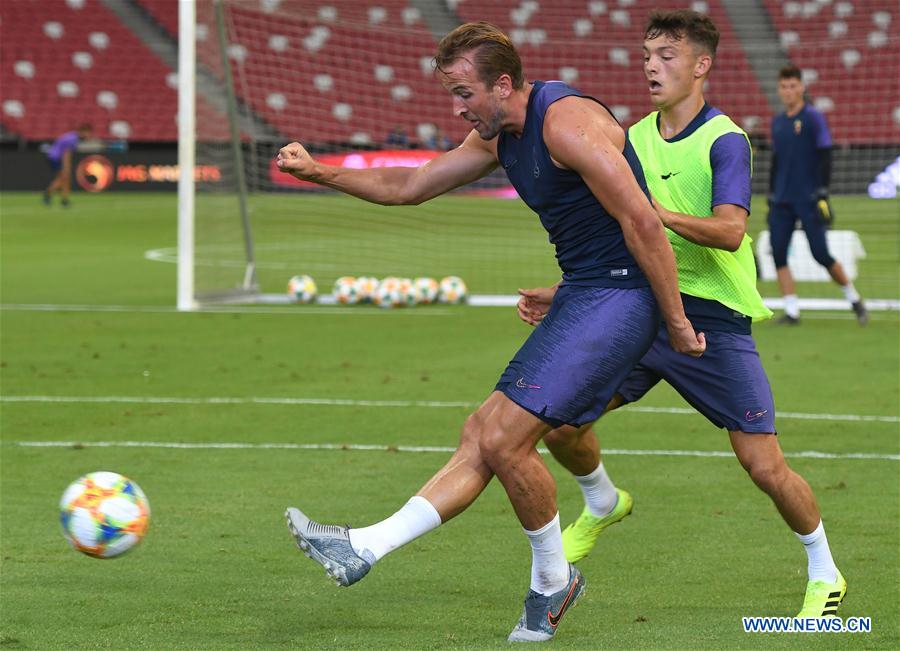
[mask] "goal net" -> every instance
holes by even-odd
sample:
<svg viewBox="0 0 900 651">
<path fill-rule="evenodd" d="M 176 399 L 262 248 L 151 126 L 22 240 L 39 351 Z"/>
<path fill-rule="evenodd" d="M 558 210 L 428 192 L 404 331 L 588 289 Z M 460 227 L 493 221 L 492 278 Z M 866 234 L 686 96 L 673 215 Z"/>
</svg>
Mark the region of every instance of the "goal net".
<svg viewBox="0 0 900 651">
<path fill-rule="evenodd" d="M 419 164 L 460 143 L 467 133 L 466 123 L 452 114 L 450 99 L 432 72 L 432 60 L 439 38 L 461 22 L 486 19 L 504 29 L 519 47 L 528 79 L 561 79 L 605 102 L 626 127 L 651 110 L 642 71 L 641 39 L 647 15 L 658 4 L 652 1 L 474 0 L 197 0 L 196 11 L 195 199 L 192 295 L 199 301 L 283 293 L 290 276 L 310 274 L 325 294 L 338 276 L 462 276 L 472 294 L 514 294 L 517 287 L 551 284 L 560 278 L 553 252 L 535 215 L 516 198 L 501 171 L 474 185 L 417 207 L 381 207 L 300 182 L 274 168 L 278 148 L 296 139 L 323 162 L 357 168 Z M 711 15 L 722 34 L 706 97 L 746 129 L 754 146 L 754 204 L 748 233 L 764 244 L 770 119 L 780 108 L 776 92 L 778 68 L 791 62 L 803 69 L 811 102 L 827 114 L 835 141 L 833 184 L 836 228 L 858 235 L 835 237 L 841 255 L 852 255 L 857 287 L 867 296 L 897 299 L 896 202 L 869 197 L 896 194 L 896 181 L 888 178 L 900 144 L 900 42 L 890 22 L 899 18 L 892 1 L 739 3 L 710 0 L 684 4 Z M 815 261 L 792 252 L 801 296 L 840 298 L 837 288 L 818 279 Z M 764 260 L 759 260 L 763 296 L 779 295 Z M 770 254 L 760 245 L 759 258 Z"/>
</svg>

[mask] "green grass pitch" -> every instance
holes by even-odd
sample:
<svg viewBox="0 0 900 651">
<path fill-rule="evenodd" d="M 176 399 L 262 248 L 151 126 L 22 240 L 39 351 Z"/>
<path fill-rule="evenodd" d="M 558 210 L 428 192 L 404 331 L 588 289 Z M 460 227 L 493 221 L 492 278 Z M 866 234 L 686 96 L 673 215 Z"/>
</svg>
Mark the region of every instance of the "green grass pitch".
<svg viewBox="0 0 900 651">
<path fill-rule="evenodd" d="M 360 585 L 340 590 L 294 548 L 283 522 L 282 510 L 293 503 L 320 519 L 365 525 L 393 513 L 449 457 L 448 451 L 405 452 L 405 446 L 453 447 L 469 406 L 483 399 L 528 331 L 510 308 L 432 307 L 390 311 L 367 308 L 277 307 L 188 314 L 174 313 L 175 266 L 145 259 L 144 252 L 176 245 L 174 195 L 75 195 L 70 210 L 43 208 L 38 195 L 3 194 L 0 205 L 0 649 L 504 649 L 528 586 L 529 548 L 499 483 L 493 482 L 468 512 L 384 559 Z M 754 332 L 775 392 L 781 445 L 816 492 L 834 555 L 850 586 L 840 615 L 872 617 L 871 634 L 743 634 L 742 615 L 791 616 L 799 608 L 805 584 L 805 553 L 765 497 L 728 453 L 727 436 L 696 414 L 680 413 L 684 401 L 661 385 L 637 408 L 612 414 L 598 426 L 612 480 L 635 495 L 635 513 L 603 535 L 593 553 L 581 563 L 588 589 L 551 644 L 558 649 L 889 649 L 900 648 L 900 537 L 898 317 L 879 311 L 865 329 L 842 313 L 811 313 L 799 329 L 759 323 Z M 146 541 L 122 558 L 101 562 L 71 550 L 61 535 L 56 505 L 65 486 L 84 472 L 104 469 L 136 479 L 150 498 L 152 518 Z M 869 255 L 860 270 L 878 282 L 867 293 L 897 299 L 896 204 L 839 197 L 837 209 L 848 229 L 854 219 Z M 254 210 L 263 244 L 288 234 L 291 210 L 309 213 L 314 202 L 295 196 L 266 197 Z M 570 522 L 581 509 L 578 487 L 548 459 L 558 482 L 562 522 Z M 513 205 L 451 197 L 428 210 L 517 210 Z M 290 272 L 275 264 L 260 271 L 265 291 L 280 291 Z M 99 447 L 92 442 L 194 443 L 199 447 Z M 358 214 L 363 203 L 333 201 L 331 211 Z M 669 456 L 665 450 L 725 454 L 721 456 Z M 64 447 L 23 446 L 23 442 L 64 441 Z M 348 449 L 363 445 L 390 446 L 388 450 Z M 812 450 L 839 458 L 798 456 Z M 39 304 L 81 308 L 37 310 Z M 540 272 L 555 274 L 551 257 Z M 395 407 L 359 401 L 398 401 Z M 520 284 L 507 268 L 507 283 Z"/>
</svg>

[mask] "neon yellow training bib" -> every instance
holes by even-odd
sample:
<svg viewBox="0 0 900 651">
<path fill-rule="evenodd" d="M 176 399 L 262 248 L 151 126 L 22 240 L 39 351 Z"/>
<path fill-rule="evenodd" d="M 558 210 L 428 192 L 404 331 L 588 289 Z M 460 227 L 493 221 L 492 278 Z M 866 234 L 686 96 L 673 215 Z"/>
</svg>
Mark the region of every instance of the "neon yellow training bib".
<svg viewBox="0 0 900 651">
<path fill-rule="evenodd" d="M 747 134 L 724 115 L 714 116 L 686 138 L 668 143 L 659 133 L 657 126 L 657 112 L 653 112 L 631 127 L 627 133 L 643 167 L 648 187 L 658 203 L 672 211 L 704 218 L 712 217 L 712 170 L 710 162 L 710 149 L 719 136 L 729 133 Z M 751 247 L 751 239 L 746 233 L 736 252 L 694 244 L 667 228 L 666 232 L 674 250 L 679 278 L 679 288 L 682 293 L 719 302 L 757 321 L 771 317 L 772 313 L 763 303 L 756 286 L 756 268 Z"/>
</svg>

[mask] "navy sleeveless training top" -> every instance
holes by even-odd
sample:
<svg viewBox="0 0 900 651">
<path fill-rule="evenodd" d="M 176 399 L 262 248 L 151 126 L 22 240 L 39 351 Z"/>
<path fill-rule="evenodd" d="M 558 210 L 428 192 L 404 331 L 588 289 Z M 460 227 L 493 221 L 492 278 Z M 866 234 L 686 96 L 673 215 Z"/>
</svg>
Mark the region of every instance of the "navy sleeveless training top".
<svg viewBox="0 0 900 651">
<path fill-rule="evenodd" d="M 543 139 L 543 127 L 545 112 L 552 103 L 567 96 L 584 97 L 605 105 L 559 81 L 535 81 L 529 97 L 523 133 L 519 138 L 502 131 L 498 140 L 498 158 L 514 188 L 527 205 L 537 213 L 556 251 L 556 256 L 565 284 L 626 288 L 648 286 L 648 282 L 626 246 L 624 236 L 618 223 L 601 204 L 578 173 L 555 166 Z M 626 139 L 624 155 L 644 193 L 649 196 L 642 168 L 635 152 Z"/>
</svg>

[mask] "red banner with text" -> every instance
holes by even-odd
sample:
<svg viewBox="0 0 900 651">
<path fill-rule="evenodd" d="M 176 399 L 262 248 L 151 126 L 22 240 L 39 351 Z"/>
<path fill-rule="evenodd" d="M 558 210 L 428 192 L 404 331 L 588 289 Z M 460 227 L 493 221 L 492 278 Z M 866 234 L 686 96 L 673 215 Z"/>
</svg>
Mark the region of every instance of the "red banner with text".
<svg viewBox="0 0 900 651">
<path fill-rule="evenodd" d="M 378 151 L 356 152 L 332 155 L 316 156 L 316 160 L 323 164 L 353 169 L 364 169 L 384 167 L 418 167 L 442 154 L 444 152 L 425 150 L 380 150 Z M 273 158 L 270 163 L 269 172 L 270 179 L 274 184 L 302 188 L 313 189 L 321 187 L 315 184 L 299 180 L 289 174 L 282 172 L 277 166 Z"/>
</svg>

